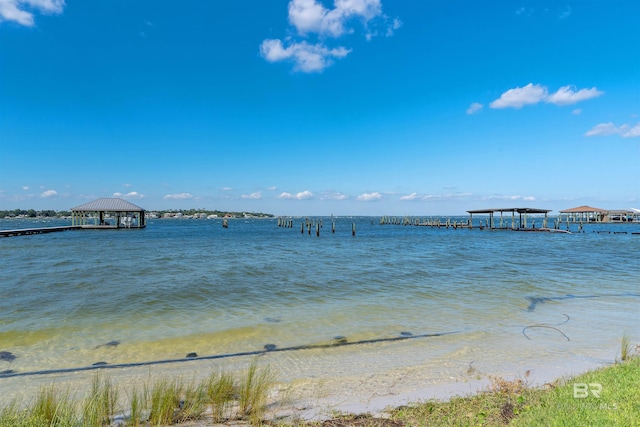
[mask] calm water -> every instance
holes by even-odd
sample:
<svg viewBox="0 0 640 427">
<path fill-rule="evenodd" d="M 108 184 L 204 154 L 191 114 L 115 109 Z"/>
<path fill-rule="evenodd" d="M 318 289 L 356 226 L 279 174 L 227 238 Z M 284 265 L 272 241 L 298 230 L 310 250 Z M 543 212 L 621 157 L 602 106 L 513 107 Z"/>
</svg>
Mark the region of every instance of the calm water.
<svg viewBox="0 0 640 427">
<path fill-rule="evenodd" d="M 616 343 L 625 331 L 638 333 L 640 298 L 640 234 L 640 224 L 589 225 L 578 235 L 379 225 L 379 218 L 336 218 L 336 234 L 331 233 L 330 218 L 325 218 L 320 237 L 300 232 L 300 219 L 294 219 L 294 228 L 278 228 L 276 219 L 232 220 L 225 230 L 219 220 L 151 220 L 145 230 L 84 230 L 0 239 L 0 350 L 18 356 L 14 361 L 0 360 L 0 370 L 20 372 L 88 366 L 103 360 L 111 364 L 182 358 L 192 351 L 201 356 L 259 350 L 268 344 L 283 347 L 329 343 L 338 335 L 354 341 L 446 332 L 457 332 L 438 341 L 437 353 L 422 356 L 471 362 L 473 348 L 479 348 L 500 366 L 500 355 L 521 349 L 534 357 L 615 357 Z M 415 358 L 415 346 L 425 346 L 424 339 L 349 347 L 339 351 L 381 353 L 390 345 L 407 346 L 401 354 Z M 30 221 L 0 220 L 0 229 L 59 224 Z M 404 364 L 402 355 L 374 362 L 389 368 Z M 304 352 L 292 352 L 287 363 L 304 365 Z M 557 325 L 558 330 L 530 327 L 525 338 L 523 328 L 536 324 Z M 602 229 L 629 234 L 595 233 Z M 356 222 L 356 237 L 351 236 L 351 224 Z M 118 340 L 119 346 L 103 345 Z M 525 357 L 516 355 L 511 364 Z"/>
</svg>

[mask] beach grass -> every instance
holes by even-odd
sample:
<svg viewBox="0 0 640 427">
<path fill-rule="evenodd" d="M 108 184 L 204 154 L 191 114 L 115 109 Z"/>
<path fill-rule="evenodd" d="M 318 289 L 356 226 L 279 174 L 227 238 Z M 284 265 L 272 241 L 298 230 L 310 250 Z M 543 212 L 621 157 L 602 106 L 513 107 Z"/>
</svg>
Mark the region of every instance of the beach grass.
<svg viewBox="0 0 640 427">
<path fill-rule="evenodd" d="M 235 392 L 234 379 L 230 374 L 222 372 L 212 373 L 205 383 L 205 390 L 207 399 L 211 409 L 211 414 L 213 422 L 219 423 L 231 417 L 231 412 L 235 399 Z"/>
<path fill-rule="evenodd" d="M 621 344 L 621 353 L 620 360 L 622 361 L 626 361 L 632 354 L 633 356 L 633 349 L 631 340 L 631 336 L 627 333 L 626 333 L 622 335 Z"/>
<path fill-rule="evenodd" d="M 101 375 L 100 373 L 96 373 L 93 379 L 89 395 L 84 401 L 82 412 L 82 420 L 84 425 L 90 427 L 99 427 L 104 425 L 108 425 L 111 419 L 116 413 L 116 407 L 118 400 L 118 391 L 113 385 L 110 379 Z"/>
<path fill-rule="evenodd" d="M 271 421 L 265 419 L 269 393 L 274 383 L 272 370 L 253 362 L 242 376 L 235 377 L 227 373 L 215 372 L 202 381 L 162 378 L 146 383 L 142 389 L 135 387 L 127 393 L 129 407 L 126 411 L 118 407 L 119 393 L 109 378 L 97 374 L 94 378 L 88 394 L 84 399 L 76 400 L 69 391 L 51 386 L 42 388 L 29 406 L 15 401 L 0 410 L 0 427 L 83 426 L 111 426 L 117 417 L 122 421 L 117 425 L 138 426 L 158 426 L 179 425 L 196 420 L 200 425 L 246 423 L 253 425 L 290 426 L 359 426 L 366 427 L 431 426 L 573 426 L 578 425 L 601 426 L 624 426 L 637 425 L 640 418 L 640 356 L 630 348 L 624 361 L 571 378 L 560 379 L 543 387 L 530 387 L 526 377 L 510 380 L 494 377 L 486 390 L 470 396 L 452 398 L 447 401 L 428 400 L 388 410 L 383 418 L 366 414 L 334 414 L 332 419 L 319 422 L 306 422 L 299 419 Z"/>
<path fill-rule="evenodd" d="M 264 414 L 269 390 L 274 381 L 274 376 L 268 367 L 260 367 L 254 362 L 249 367 L 246 374 L 240 383 L 238 400 L 239 402 L 239 412 L 250 420 L 252 424 L 259 424 Z"/>
<path fill-rule="evenodd" d="M 202 381 L 164 378 L 153 379 L 143 385 L 142 392 L 137 385 L 125 392 L 127 408 L 119 408 L 120 391 L 109 378 L 98 372 L 93 378 L 86 397 L 78 399 L 67 390 L 53 385 L 41 388 L 32 402 L 20 402 L 16 400 L 0 410 L 0 427 L 41 427 L 45 426 L 68 427 L 99 427 L 112 425 L 141 426 L 158 426 L 179 425 L 190 421 L 210 419 L 215 423 L 239 421 L 249 422 L 253 425 L 260 425 L 264 416 L 269 391 L 273 385 L 273 376 L 267 367 L 261 367 L 255 362 L 237 379 L 227 373 L 214 373 Z"/>
</svg>

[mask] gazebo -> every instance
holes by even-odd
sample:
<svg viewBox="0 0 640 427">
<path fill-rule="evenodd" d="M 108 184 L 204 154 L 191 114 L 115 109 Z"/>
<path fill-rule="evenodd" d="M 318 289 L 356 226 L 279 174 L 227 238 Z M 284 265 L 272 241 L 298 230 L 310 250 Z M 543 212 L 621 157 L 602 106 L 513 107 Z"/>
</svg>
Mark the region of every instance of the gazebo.
<svg viewBox="0 0 640 427">
<path fill-rule="evenodd" d="M 599 208 L 584 205 L 577 207 L 560 211 L 561 217 L 568 222 L 608 222 L 608 215 L 609 211 Z"/>
<path fill-rule="evenodd" d="M 470 215 L 469 223 L 471 228 L 473 225 L 473 214 L 480 214 L 489 215 L 488 224 L 487 224 L 490 229 L 506 229 L 506 222 L 503 218 L 503 213 L 511 213 L 511 229 L 527 229 L 527 214 L 545 214 L 542 223 L 542 228 L 546 228 L 548 219 L 547 215 L 551 210 L 532 208 L 496 208 L 494 209 L 489 209 L 471 210 L 467 211 Z M 494 220 L 494 214 L 497 212 L 500 213 L 499 225 L 497 227 Z M 515 226 L 515 214 L 519 213 L 519 218 L 518 227 Z"/>
<path fill-rule="evenodd" d="M 624 210 L 608 210 L 586 206 L 581 206 L 560 211 L 561 215 L 565 215 L 566 221 L 569 222 L 601 222 L 605 223 L 616 222 L 633 222 L 637 221 L 638 215 L 640 213 L 630 209 Z"/>
<path fill-rule="evenodd" d="M 77 206 L 71 209 L 72 213 L 72 225 L 84 228 L 112 229 L 125 228 L 145 228 L 145 211 L 144 209 L 125 200 L 117 198 L 102 198 L 94 201 Z"/>
</svg>

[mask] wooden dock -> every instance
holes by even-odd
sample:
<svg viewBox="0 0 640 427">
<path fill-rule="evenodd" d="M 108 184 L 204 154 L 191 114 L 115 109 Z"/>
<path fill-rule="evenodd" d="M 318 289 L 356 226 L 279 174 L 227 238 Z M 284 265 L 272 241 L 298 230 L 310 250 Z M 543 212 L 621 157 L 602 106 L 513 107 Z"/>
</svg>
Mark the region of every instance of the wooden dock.
<svg viewBox="0 0 640 427">
<path fill-rule="evenodd" d="M 0 237 L 6 237 L 26 235 L 41 234 L 55 232 L 59 232 L 69 230 L 81 229 L 81 226 L 56 226 L 52 227 L 46 227 L 32 228 L 20 229 L 0 230 Z"/>
</svg>

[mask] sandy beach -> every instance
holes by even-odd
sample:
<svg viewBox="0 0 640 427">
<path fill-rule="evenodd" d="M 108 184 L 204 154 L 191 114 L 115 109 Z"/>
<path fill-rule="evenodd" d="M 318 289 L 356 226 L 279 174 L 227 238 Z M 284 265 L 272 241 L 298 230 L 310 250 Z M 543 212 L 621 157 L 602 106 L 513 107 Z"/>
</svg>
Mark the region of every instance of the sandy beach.
<svg viewBox="0 0 640 427">
<path fill-rule="evenodd" d="M 558 340 L 558 335 L 545 331 L 534 340 L 523 340 L 519 347 L 487 339 L 484 346 L 469 347 L 456 335 L 411 340 L 307 350 L 267 352 L 257 356 L 242 356 L 210 360 L 188 360 L 177 363 L 99 370 L 121 389 L 122 406 L 126 406 L 127 392 L 159 378 L 198 380 L 204 379 L 213 372 L 229 372 L 239 374 L 253 362 L 266 366 L 275 374 L 276 381 L 270 395 L 269 417 L 289 417 L 308 420 L 326 419 L 337 412 L 378 414 L 389 408 L 429 399 L 447 399 L 453 396 L 469 395 L 485 388 L 493 375 L 509 379 L 521 378 L 532 386 L 539 386 L 565 376 L 578 374 L 614 362 L 616 349 L 613 345 L 588 355 L 572 353 L 570 341 Z M 53 384 L 81 397 L 88 389 L 96 371 L 82 371 L 70 373 L 11 377 L 0 379 L 0 403 L 5 406 L 15 399 L 29 403 L 39 388 Z M 451 353 L 453 341 L 460 342 Z"/>
</svg>

